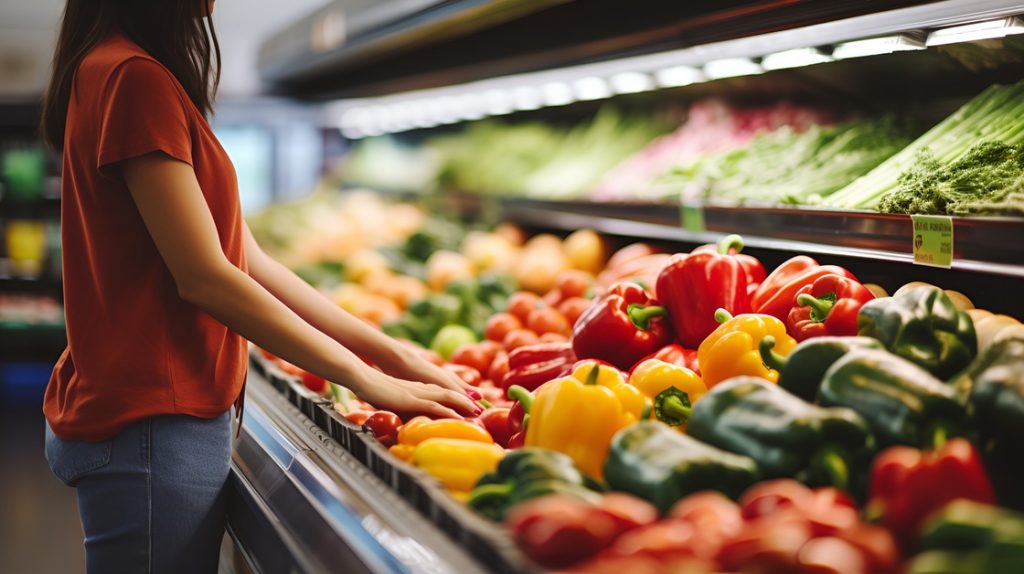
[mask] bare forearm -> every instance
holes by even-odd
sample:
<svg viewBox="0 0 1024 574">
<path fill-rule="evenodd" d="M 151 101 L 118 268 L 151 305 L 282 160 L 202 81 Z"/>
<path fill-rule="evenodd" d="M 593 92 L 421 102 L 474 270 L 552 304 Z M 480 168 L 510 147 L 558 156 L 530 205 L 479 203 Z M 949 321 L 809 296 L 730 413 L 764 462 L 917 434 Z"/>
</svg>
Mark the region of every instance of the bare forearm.
<svg viewBox="0 0 1024 574">
<path fill-rule="evenodd" d="M 260 254 L 250 267 L 250 272 L 255 280 L 305 321 L 357 354 L 381 366 L 393 365 L 400 360 L 401 350 L 392 339 L 363 321 L 346 312 L 281 264 L 267 256 Z"/>
<path fill-rule="evenodd" d="M 359 387 L 359 371 L 366 368 L 358 358 L 332 338 L 310 325 L 245 273 L 233 267 L 225 267 L 205 278 L 197 287 L 183 291 L 183 296 L 240 335 L 286 360 L 327 379 Z"/>
</svg>

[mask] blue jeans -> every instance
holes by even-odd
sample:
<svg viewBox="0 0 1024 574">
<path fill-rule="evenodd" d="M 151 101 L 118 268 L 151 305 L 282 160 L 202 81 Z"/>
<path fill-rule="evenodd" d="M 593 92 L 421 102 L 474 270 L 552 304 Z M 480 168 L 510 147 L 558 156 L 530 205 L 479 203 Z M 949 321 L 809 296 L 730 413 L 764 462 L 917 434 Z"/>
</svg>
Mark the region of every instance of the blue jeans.
<svg viewBox="0 0 1024 574">
<path fill-rule="evenodd" d="M 68 485 L 76 488 L 85 539 L 86 569 L 88 573 L 216 573 L 218 566 L 219 550 L 224 531 L 224 493 L 231 455 L 231 411 L 210 420 L 181 415 L 159 416 L 133 423 L 112 439 L 96 443 L 60 439 L 46 426 L 46 457 L 53 473 Z"/>
</svg>

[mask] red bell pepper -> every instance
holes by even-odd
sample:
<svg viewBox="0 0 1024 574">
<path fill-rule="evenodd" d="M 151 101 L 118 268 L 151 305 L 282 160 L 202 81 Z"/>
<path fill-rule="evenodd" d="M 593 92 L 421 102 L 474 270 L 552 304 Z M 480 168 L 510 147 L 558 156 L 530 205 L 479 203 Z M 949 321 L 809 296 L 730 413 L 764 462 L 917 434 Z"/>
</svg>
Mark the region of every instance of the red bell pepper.
<svg viewBox="0 0 1024 574">
<path fill-rule="evenodd" d="M 755 257 L 745 254 L 739 253 L 742 248 L 742 242 L 738 246 L 734 245 L 729 248 L 728 255 L 736 259 L 743 268 L 746 274 L 748 283 L 748 293 L 752 294 L 766 278 L 766 271 L 762 263 Z M 703 252 L 714 253 L 719 253 L 719 245 L 709 244 L 697 248 L 690 254 Z"/>
<path fill-rule="evenodd" d="M 492 437 L 495 443 L 506 448 L 513 433 L 510 423 L 510 408 L 498 407 L 490 406 L 477 418 Z"/>
<path fill-rule="evenodd" d="M 812 337 L 827 336 L 857 336 L 857 316 L 861 307 L 867 302 L 874 299 L 874 295 L 856 280 L 832 273 L 818 277 L 812 284 L 805 285 L 797 291 L 793 306 L 788 313 L 787 324 L 790 333 L 798 342 Z"/>
<path fill-rule="evenodd" d="M 738 253 L 742 248 L 742 239 L 736 235 L 729 235 L 721 241 L 717 254 L 703 248 L 692 254 L 676 254 L 664 266 L 658 276 L 656 290 L 664 305 L 668 308 L 678 340 L 684 347 L 695 348 L 720 325 L 715 319 L 715 311 L 722 307 L 734 315 L 751 312 L 748 273 L 733 251 Z"/>
<path fill-rule="evenodd" d="M 529 345 L 515 349 L 508 356 L 509 370 L 501 380 L 500 385 L 506 390 L 515 385 L 521 386 L 529 390 L 533 390 L 545 383 L 561 375 L 578 360 L 570 342 L 558 342 Z"/>
<path fill-rule="evenodd" d="M 696 350 L 687 349 L 676 343 L 672 343 L 645 357 L 636 362 L 630 369 L 629 374 L 631 375 L 638 365 L 649 359 L 657 359 L 674 365 L 686 367 L 699 375 L 698 355 Z"/>
<path fill-rule="evenodd" d="M 672 340 L 671 326 L 666 318 L 667 310 L 661 306 L 638 284 L 625 282 L 614 285 L 588 308 L 574 325 L 572 344 L 578 358 L 601 359 L 623 370 L 631 367 L 636 361 L 666 345 Z"/>
<path fill-rule="evenodd" d="M 784 322 L 793 305 L 798 291 L 805 286 L 813 284 L 818 278 L 828 274 L 834 274 L 855 280 L 855 276 L 845 269 L 834 265 L 820 265 L 812 258 L 805 256 L 796 256 L 785 262 L 773 271 L 761 284 L 754 293 L 751 299 L 751 307 L 754 312 L 773 316 Z"/>
<path fill-rule="evenodd" d="M 955 437 L 936 450 L 923 452 L 910 447 L 896 446 L 883 451 L 875 460 L 871 478 L 870 497 L 866 512 L 871 517 L 880 517 L 883 524 L 893 532 L 904 547 L 910 549 L 915 544 L 923 522 L 929 514 L 947 503 L 960 498 L 991 504 L 995 502 L 994 490 L 977 451 L 971 443 L 965 439 Z"/>
</svg>

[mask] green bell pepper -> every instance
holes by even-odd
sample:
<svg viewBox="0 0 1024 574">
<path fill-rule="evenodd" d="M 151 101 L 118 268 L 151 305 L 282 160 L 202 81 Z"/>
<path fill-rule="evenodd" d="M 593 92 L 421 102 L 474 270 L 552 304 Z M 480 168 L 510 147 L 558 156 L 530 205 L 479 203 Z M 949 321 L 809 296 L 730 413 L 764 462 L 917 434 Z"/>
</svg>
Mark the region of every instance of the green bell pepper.
<svg viewBox="0 0 1024 574">
<path fill-rule="evenodd" d="M 689 421 L 688 432 L 692 437 L 724 450 L 754 459 L 765 478 L 793 477 L 814 486 L 833 485 L 844 489 L 848 487 L 851 462 L 855 455 L 872 451 L 873 439 L 867 422 L 854 411 L 846 408 L 824 408 L 804 401 L 764 379 L 741 375 L 716 385 L 695 404 Z"/>
<path fill-rule="evenodd" d="M 645 421 L 627 427 L 618 432 L 613 439 L 604 467 L 605 479 L 611 489 L 630 493 L 654 503 L 662 512 L 667 512 L 674 503 L 690 493 L 708 489 L 718 490 L 735 499 L 760 477 L 756 463 L 751 458 L 722 451 L 681 433 L 659 422 Z"/>
<path fill-rule="evenodd" d="M 512 450 L 499 464 L 495 472 L 483 475 L 467 500 L 467 505 L 482 515 L 496 521 L 502 520 L 508 510 L 520 503 L 549 494 L 558 493 L 571 495 L 588 500 L 595 500 L 599 486 L 580 471 L 571 458 L 562 453 L 542 448 L 529 447 Z"/>
<path fill-rule="evenodd" d="M 921 366 L 940 379 L 947 380 L 968 366 L 977 353 L 977 339 L 972 320 L 968 314 L 958 310 L 951 299 L 937 286 L 920 286 L 908 290 L 896 296 L 876 299 L 864 304 L 858 315 L 858 335 L 877 338 L 890 351 Z"/>
<path fill-rule="evenodd" d="M 1010 338 L 995 343 L 983 353 L 962 373 L 951 383 L 967 398 L 984 443 L 991 444 L 995 443 L 1012 445 L 1017 449 L 1024 440 L 1024 339 Z"/>
<path fill-rule="evenodd" d="M 811 338 L 801 342 L 786 358 L 773 351 L 775 340 L 771 335 L 761 339 L 760 348 L 762 359 L 767 366 L 779 372 L 779 386 L 800 398 L 811 402 L 815 401 L 824 375 L 831 365 L 848 353 L 856 349 L 884 349 L 882 345 L 877 339 L 857 336 L 845 337 L 828 336 Z"/>
<path fill-rule="evenodd" d="M 961 434 L 967 415 L 966 408 L 953 387 L 940 381 L 915 364 L 885 351 L 873 350 L 858 350 L 850 353 L 832 365 L 825 375 L 819 394 L 819 403 L 824 406 L 841 406 L 855 410 L 868 422 L 880 447 L 901 444 L 929 450 L 942 443 L 946 436 Z"/>
<path fill-rule="evenodd" d="M 922 530 L 921 547 L 928 551 L 915 559 L 909 570 L 920 574 L 934 572 L 959 572 L 986 573 L 1024 572 L 1024 516 L 996 507 L 968 500 L 957 500 L 948 504 L 932 517 Z"/>
</svg>

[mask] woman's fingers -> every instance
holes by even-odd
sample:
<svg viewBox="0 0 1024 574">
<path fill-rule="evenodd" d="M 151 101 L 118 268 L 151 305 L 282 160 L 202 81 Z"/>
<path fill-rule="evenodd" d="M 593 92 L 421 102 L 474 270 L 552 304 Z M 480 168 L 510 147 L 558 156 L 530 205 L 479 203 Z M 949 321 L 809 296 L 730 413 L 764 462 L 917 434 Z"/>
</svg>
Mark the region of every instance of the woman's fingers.
<svg viewBox="0 0 1024 574">
<path fill-rule="evenodd" d="M 457 409 L 466 414 L 475 414 L 481 409 L 463 392 L 450 390 L 430 385 L 417 385 L 419 388 L 416 394 L 422 397 Z"/>
<path fill-rule="evenodd" d="M 439 418 L 443 418 L 462 419 L 463 417 L 451 409 L 431 400 L 417 399 L 413 406 L 414 410 Z"/>
</svg>

